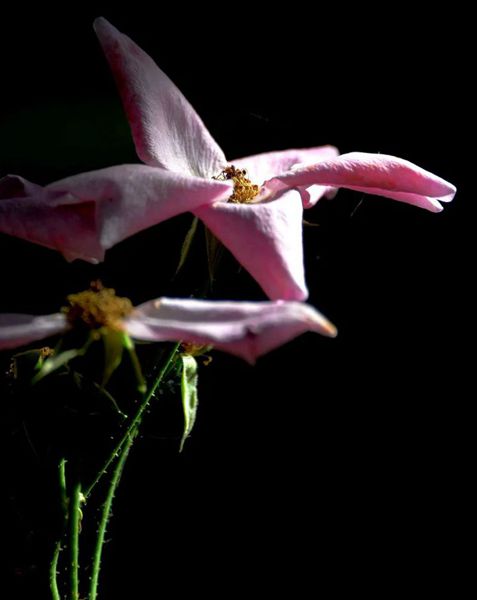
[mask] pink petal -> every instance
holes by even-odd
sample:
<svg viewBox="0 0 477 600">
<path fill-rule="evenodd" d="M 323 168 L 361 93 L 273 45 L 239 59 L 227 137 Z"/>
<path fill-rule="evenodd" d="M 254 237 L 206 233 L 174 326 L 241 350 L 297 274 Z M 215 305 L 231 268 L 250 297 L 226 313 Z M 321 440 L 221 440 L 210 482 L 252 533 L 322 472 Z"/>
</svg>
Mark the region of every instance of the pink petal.
<svg viewBox="0 0 477 600">
<path fill-rule="evenodd" d="M 362 192 L 383 196 L 424 208 L 433 212 L 440 212 L 442 208 L 440 202 L 448 202 L 453 199 L 456 189 L 453 185 L 433 174 L 405 160 L 396 157 L 385 155 L 354 152 L 342 155 L 334 159 L 308 166 L 296 168 L 268 182 L 266 186 L 269 190 L 281 189 L 284 183 L 291 187 L 316 184 L 324 186 L 343 187 Z"/>
<path fill-rule="evenodd" d="M 33 196 L 0 201 L 0 231 L 58 250 L 70 261 L 78 258 L 92 262 L 103 260 L 106 249 L 137 232 L 181 213 L 230 196 L 232 183 L 181 175 L 163 169 L 139 165 L 122 165 L 76 175 L 51 184 Z"/>
<path fill-rule="evenodd" d="M 300 193 L 304 208 L 307 209 L 313 207 L 317 202 L 323 198 L 331 199 L 335 197 L 338 191 L 337 187 L 330 186 L 312 185 L 308 187 L 296 187 Z"/>
<path fill-rule="evenodd" d="M 23 178 L 23 177 L 15 175 L 7 175 L 0 179 L 0 199 L 9 198 L 17 198 L 29 196 L 40 191 L 42 187 Z"/>
<path fill-rule="evenodd" d="M 70 327 L 63 314 L 57 313 L 52 315 L 40 316 L 36 316 L 21 314 L 0 314 L 0 350 L 17 347 L 58 334 L 66 332 Z"/>
<path fill-rule="evenodd" d="M 84 201 L 69 194 L 60 194 L 49 192 L 43 187 L 31 196 L 2 199 L 0 203 L 0 232 L 10 235 L 59 251 L 69 260 L 78 258 L 95 263 L 104 258 L 104 250 L 101 246 L 96 234 L 96 209 L 93 202 Z"/>
<path fill-rule="evenodd" d="M 209 178 L 220 173 L 226 164 L 225 156 L 206 128 L 198 115 L 179 90 L 157 66 L 151 58 L 128 37 L 120 32 L 103 18 L 97 18 L 94 27 L 115 77 L 132 132 L 139 157 L 147 164 L 172 170 Z"/>
<path fill-rule="evenodd" d="M 302 234 L 302 206 L 299 194 L 291 189 L 269 202 L 246 204 L 218 203 L 208 206 L 203 206 L 194 212 L 212 232 L 232 253 L 238 261 L 256 280 L 270 299 L 305 300 L 308 295 L 304 277 Z"/>
<path fill-rule="evenodd" d="M 268 180 L 273 178 L 280 174 L 290 170 L 294 165 L 301 164 L 307 165 L 335 158 L 339 153 L 338 149 L 333 146 L 328 145 L 303 149 L 293 149 L 263 153 L 242 158 L 231 161 L 231 163 L 238 168 L 247 170 L 248 176 L 252 182 L 261 185 Z"/>
<path fill-rule="evenodd" d="M 106 250 L 122 240 L 140 231 L 184 212 L 191 211 L 200 206 L 227 199 L 231 195 L 233 183 L 229 181 L 219 181 L 175 173 L 161 168 L 156 168 L 138 164 L 115 166 L 100 170 L 76 175 L 50 185 L 47 189 L 70 193 L 82 199 L 97 202 L 97 210 L 98 232 L 101 245 Z"/>
<path fill-rule="evenodd" d="M 236 302 L 189 300 L 161 298 L 143 304 L 136 308 L 135 314 L 125 321 L 126 329 L 132 337 L 143 340 L 160 341 L 181 341 L 213 346 L 241 357 L 252 363 L 260 356 L 307 331 L 313 331 L 333 338 L 337 333 L 335 327 L 322 315 L 310 306 L 299 302 Z"/>
</svg>

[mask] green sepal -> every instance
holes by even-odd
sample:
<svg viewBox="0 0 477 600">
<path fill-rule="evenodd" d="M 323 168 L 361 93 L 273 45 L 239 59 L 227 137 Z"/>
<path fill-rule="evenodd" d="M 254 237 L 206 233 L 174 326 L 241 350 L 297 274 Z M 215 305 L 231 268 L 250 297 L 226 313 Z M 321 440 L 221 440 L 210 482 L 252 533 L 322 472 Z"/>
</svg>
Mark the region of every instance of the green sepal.
<svg viewBox="0 0 477 600">
<path fill-rule="evenodd" d="M 26 373 L 29 379 L 32 373 L 34 373 L 41 369 L 47 357 L 42 355 L 42 348 L 24 351 L 13 355 L 11 361 L 10 373 L 14 379 L 21 379 Z"/>
<path fill-rule="evenodd" d="M 210 287 L 212 288 L 216 278 L 216 273 L 223 251 L 223 245 L 208 228 L 205 228 L 206 245 L 208 265 L 208 271 Z"/>
<path fill-rule="evenodd" d="M 181 441 L 179 451 L 182 452 L 185 441 L 192 431 L 196 418 L 198 403 L 198 394 L 197 390 L 198 380 L 198 364 L 194 357 L 187 355 L 181 355 L 182 368 L 181 379 L 181 392 L 184 417 L 184 430 Z"/>
<path fill-rule="evenodd" d="M 85 344 L 80 348 L 71 349 L 60 352 L 58 347 L 53 355 L 53 356 L 47 358 L 42 361 L 38 361 L 37 366 L 39 369 L 37 373 L 32 380 L 32 385 L 37 383 L 52 372 L 68 364 L 72 360 L 78 357 L 85 355 L 90 346 L 97 338 L 90 334 Z"/>
<path fill-rule="evenodd" d="M 132 339 L 127 333 L 123 333 L 123 343 L 129 355 L 136 379 L 138 393 L 139 392 L 142 394 L 146 393 L 147 387 L 145 379 L 142 373 L 141 366 L 137 354 L 135 350 L 135 345 Z"/>
<path fill-rule="evenodd" d="M 101 386 L 105 387 L 109 381 L 112 375 L 121 363 L 124 349 L 126 345 L 125 336 L 124 332 L 108 329 L 104 329 L 101 336 L 103 341 L 105 354 L 104 355 L 104 366 Z"/>
<path fill-rule="evenodd" d="M 194 217 L 191 225 L 184 239 L 181 249 L 180 257 L 178 265 L 176 270 L 175 275 L 177 275 L 184 265 L 187 258 L 189 254 L 191 246 L 197 230 L 198 218 Z"/>
</svg>

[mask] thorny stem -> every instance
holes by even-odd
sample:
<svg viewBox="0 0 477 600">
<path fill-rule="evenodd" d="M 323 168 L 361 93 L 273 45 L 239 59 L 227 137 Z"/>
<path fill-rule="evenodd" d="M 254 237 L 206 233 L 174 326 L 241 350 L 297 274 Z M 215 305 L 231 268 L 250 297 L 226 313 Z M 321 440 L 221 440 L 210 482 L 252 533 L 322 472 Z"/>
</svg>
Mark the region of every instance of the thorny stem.
<svg viewBox="0 0 477 600">
<path fill-rule="evenodd" d="M 111 514 L 111 508 L 115 493 L 118 486 L 125 463 L 134 439 L 137 434 L 137 427 L 132 431 L 128 436 L 120 452 L 121 453 L 115 467 L 111 481 L 108 490 L 107 496 L 102 508 L 101 517 L 94 552 L 89 600 L 96 600 L 102 552 L 107 525 Z"/>
<path fill-rule="evenodd" d="M 70 600 L 79 600 L 79 583 L 78 579 L 79 563 L 79 542 L 80 520 L 81 513 L 80 509 L 81 499 L 81 483 L 77 480 L 73 487 L 69 504 L 70 547 Z"/>
<path fill-rule="evenodd" d="M 92 490 L 99 481 L 113 461 L 118 457 L 108 489 L 106 499 L 103 505 L 94 552 L 90 589 L 89 600 L 96 600 L 97 594 L 102 552 L 106 530 L 111 514 L 112 503 L 130 450 L 139 428 L 143 414 L 146 409 L 156 390 L 172 367 L 180 344 L 175 344 L 162 368 L 153 383 L 149 391 L 145 396 L 136 414 L 130 423 L 121 439 L 99 473 L 95 480 L 85 492 L 86 497 L 90 495 Z"/>
<path fill-rule="evenodd" d="M 52 559 L 50 565 L 50 570 L 49 575 L 51 595 L 53 600 L 61 600 L 57 582 L 57 569 L 59 557 L 62 547 L 62 538 L 66 527 L 67 513 L 66 479 L 65 474 L 65 467 L 66 461 L 63 457 L 59 462 L 58 472 L 61 508 L 63 519 L 63 527 L 55 546 Z"/>
<path fill-rule="evenodd" d="M 96 477 L 84 493 L 85 498 L 89 497 L 93 489 L 102 478 L 110 466 L 118 456 L 123 446 L 129 439 L 139 426 L 143 415 L 147 408 L 156 390 L 172 367 L 178 350 L 181 343 L 177 342 L 173 347 L 164 365 L 157 376 L 148 392 L 144 396 L 138 410 L 126 428 L 123 435 L 102 467 L 99 471 Z"/>
</svg>

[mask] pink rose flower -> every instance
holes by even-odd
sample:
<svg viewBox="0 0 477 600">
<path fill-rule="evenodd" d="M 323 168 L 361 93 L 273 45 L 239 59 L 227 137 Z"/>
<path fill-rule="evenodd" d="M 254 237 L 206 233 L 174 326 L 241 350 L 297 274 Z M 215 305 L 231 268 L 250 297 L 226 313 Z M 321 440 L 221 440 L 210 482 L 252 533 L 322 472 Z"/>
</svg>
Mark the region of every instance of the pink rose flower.
<svg viewBox="0 0 477 600">
<path fill-rule="evenodd" d="M 183 212 L 190 211 L 200 218 L 256 280 L 271 299 L 304 300 L 308 296 L 304 273 L 302 239 L 302 212 L 324 196 L 333 196 L 340 187 L 387 197 L 435 212 L 442 210 L 441 202 L 451 201 L 456 191 L 454 186 L 433 174 L 403 159 L 380 154 L 352 153 L 339 156 L 336 148 L 329 146 L 273 152 L 228 161 L 195 111 L 178 89 L 145 52 L 103 18 L 95 21 L 95 28 L 116 80 L 129 121 L 138 154 L 145 165 L 122 165 L 69 177 L 42 188 L 13 175 L 0 181 L 0 230 L 58 250 L 69 260 L 80 258 L 93 262 L 103 260 L 105 250 L 136 232 Z"/>
<path fill-rule="evenodd" d="M 337 336 L 336 328 L 321 314 L 310 306 L 302 303 L 285 301 L 259 302 L 204 301 L 200 300 L 160 298 L 140 305 L 129 311 L 127 299 L 125 311 L 123 298 L 118 310 L 113 307 L 113 316 L 103 315 L 105 327 L 126 332 L 132 339 L 158 342 L 175 341 L 201 346 L 211 346 L 240 357 L 251 363 L 258 357 L 289 341 L 304 332 L 311 331 L 330 337 Z M 16 347 L 69 331 L 73 325 L 66 312 L 37 316 L 21 314 L 0 314 L 0 350 Z M 108 298 L 107 308 L 111 311 L 112 299 Z M 116 316 L 130 312 L 126 316 Z"/>
</svg>

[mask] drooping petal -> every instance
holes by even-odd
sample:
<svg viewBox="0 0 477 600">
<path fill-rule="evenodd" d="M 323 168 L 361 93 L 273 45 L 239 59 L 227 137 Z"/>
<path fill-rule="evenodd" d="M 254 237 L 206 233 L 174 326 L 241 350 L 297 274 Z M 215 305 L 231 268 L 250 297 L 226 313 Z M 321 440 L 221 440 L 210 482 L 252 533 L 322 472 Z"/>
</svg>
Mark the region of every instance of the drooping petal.
<svg viewBox="0 0 477 600">
<path fill-rule="evenodd" d="M 199 208 L 194 212 L 212 232 L 226 246 L 239 262 L 254 278 L 270 299 L 303 300 L 308 296 L 304 275 L 302 232 L 302 220 L 303 210 L 299 193 L 293 190 L 289 190 L 270 201 L 261 203 L 241 204 L 226 203 L 222 202 Z"/>
<path fill-rule="evenodd" d="M 39 316 L 20 314 L 0 314 L 0 350 L 17 347 L 58 334 L 66 332 L 70 327 L 66 320 L 65 315 L 58 313 L 49 315 Z"/>
<path fill-rule="evenodd" d="M 225 156 L 206 128 L 198 115 L 179 90 L 146 53 L 128 37 L 120 32 L 103 18 L 97 18 L 94 27 L 114 75 L 131 128 L 138 155 L 147 164 L 172 170 L 209 178 L 220 173 L 226 164 Z"/>
<path fill-rule="evenodd" d="M 212 346 L 241 357 L 252 363 L 258 356 L 262 355 L 307 331 L 313 331 L 333 338 L 337 333 L 335 327 L 322 315 L 310 306 L 299 302 L 232 302 L 192 300 L 162 298 L 139 305 L 132 316 L 125 320 L 126 331 L 134 338 L 153 341 L 180 341 Z"/>
<path fill-rule="evenodd" d="M 230 195 L 232 183 L 181 175 L 163 169 L 139 165 L 122 165 L 79 174 L 48 185 L 32 196 L 0 201 L 0 231 L 58 250 L 69 260 L 80 259 L 94 262 L 103 261 L 105 250 L 135 233 L 183 212 L 192 210 L 202 205 L 226 198 Z"/>
<path fill-rule="evenodd" d="M 20 176 L 8 174 L 0 179 L 0 199 L 25 197 L 39 192 L 42 188 L 42 186 L 31 182 Z"/>
<path fill-rule="evenodd" d="M 226 199 L 232 192 L 233 182 L 212 180 L 175 173 L 161 168 L 156 168 L 138 164 L 116 166 L 70 177 L 50 185 L 48 189 L 70 193 L 85 200 L 95 201 L 98 206 L 98 225 L 101 246 L 106 250 L 122 240 L 142 230 L 187 211 L 192 211 L 198 207 Z"/>
<path fill-rule="evenodd" d="M 0 200 L 0 232 L 32 242 L 60 252 L 69 260 L 79 258 L 89 262 L 96 263 L 104 258 L 104 250 L 101 246 L 96 231 L 96 208 L 94 202 L 84 201 L 67 193 L 59 194 L 38 186 L 39 190 L 32 190 L 34 195 Z"/>
<path fill-rule="evenodd" d="M 441 202 L 448 202 L 453 199 L 456 189 L 452 184 L 406 160 L 387 155 L 354 152 L 342 155 L 334 159 L 306 166 L 298 166 L 270 181 L 265 186 L 270 190 L 281 189 L 284 184 L 293 187 L 316 184 L 324 186 L 342 187 L 371 194 L 378 195 L 404 202 L 438 213 L 442 210 Z"/>
<path fill-rule="evenodd" d="M 302 149 L 293 149 L 263 153 L 242 158 L 231 161 L 234 166 L 241 169 L 246 169 L 248 178 L 254 183 L 260 185 L 282 173 L 289 171 L 295 165 L 300 164 L 307 165 L 332 159 L 339 155 L 339 151 L 336 147 L 329 145 L 324 146 Z"/>
</svg>

